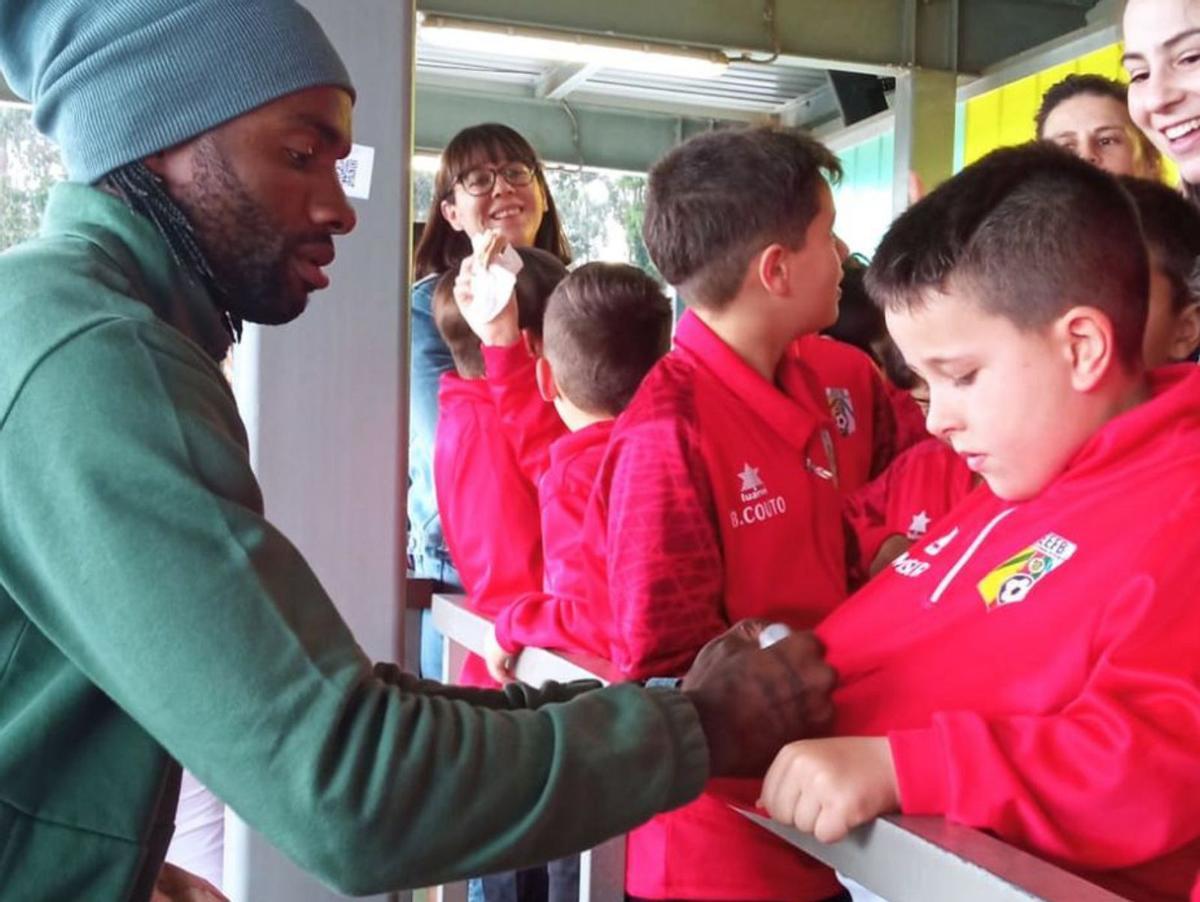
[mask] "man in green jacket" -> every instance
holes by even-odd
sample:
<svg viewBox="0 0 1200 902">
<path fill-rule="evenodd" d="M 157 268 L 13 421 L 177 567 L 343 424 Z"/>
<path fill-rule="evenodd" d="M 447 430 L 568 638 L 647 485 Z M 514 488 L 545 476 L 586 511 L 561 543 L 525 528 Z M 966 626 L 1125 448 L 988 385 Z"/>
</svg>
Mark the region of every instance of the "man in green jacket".
<svg viewBox="0 0 1200 902">
<path fill-rule="evenodd" d="M 439 686 L 367 661 L 299 552 L 264 518 L 242 423 L 219 365 L 243 320 L 278 324 L 299 315 L 333 257 L 333 239 L 355 225 L 333 165 L 350 148 L 353 87 L 339 58 L 313 19 L 292 0 L 0 0 L 0 70 L 13 89 L 34 101 L 36 124 L 61 145 L 71 181 L 54 188 L 39 237 L 0 256 L 0 896 L 17 899 L 148 899 L 171 835 L 181 763 L 300 865 L 345 892 L 377 892 L 522 865 L 584 848 L 695 797 L 709 775 L 761 773 L 777 748 L 828 717 L 831 676 L 812 637 L 797 636 L 759 652 L 753 626 L 742 626 L 706 649 L 679 691 L 638 687 L 512 686 L 497 693 Z"/>
</svg>

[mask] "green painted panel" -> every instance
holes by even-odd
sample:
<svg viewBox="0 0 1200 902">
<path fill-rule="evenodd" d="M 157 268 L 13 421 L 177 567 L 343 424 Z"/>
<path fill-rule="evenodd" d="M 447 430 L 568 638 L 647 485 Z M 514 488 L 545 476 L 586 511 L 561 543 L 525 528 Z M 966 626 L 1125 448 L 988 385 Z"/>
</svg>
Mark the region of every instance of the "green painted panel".
<svg viewBox="0 0 1200 902">
<path fill-rule="evenodd" d="M 833 190 L 837 212 L 836 230 L 852 251 L 871 256 L 892 220 L 892 189 L 894 150 L 894 132 L 888 132 L 842 151 L 839 155 L 844 171 L 842 182 Z"/>
</svg>

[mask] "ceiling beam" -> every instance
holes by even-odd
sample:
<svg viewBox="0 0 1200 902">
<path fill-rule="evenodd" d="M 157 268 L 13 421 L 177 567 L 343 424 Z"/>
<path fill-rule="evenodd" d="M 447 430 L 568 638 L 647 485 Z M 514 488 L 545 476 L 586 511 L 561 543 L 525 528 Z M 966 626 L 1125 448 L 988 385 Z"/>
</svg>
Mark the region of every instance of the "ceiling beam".
<svg viewBox="0 0 1200 902">
<path fill-rule="evenodd" d="M 416 88 L 415 119 L 415 145 L 418 150 L 439 152 L 460 129 L 481 122 L 502 122 L 523 134 L 546 161 L 568 165 L 583 165 L 645 173 L 663 153 L 692 135 L 711 129 L 714 123 L 710 120 L 626 110 L 622 111 L 572 103 L 569 107 L 561 102 L 466 91 L 418 84 Z"/>
<path fill-rule="evenodd" d="M 524 26 L 547 28 L 585 34 L 629 38 L 696 47 L 719 48 L 766 56 L 778 50 L 784 58 L 819 68 L 827 67 L 883 73 L 914 63 L 906 53 L 902 36 L 908 0 L 865 0 L 831 3 L 827 0 L 788 0 L 774 3 L 777 49 L 764 18 L 765 0 L 610 0 L 604 3 L 567 3 L 562 0 L 416 0 L 421 12 Z"/>
<path fill-rule="evenodd" d="M 591 63 L 585 64 L 562 63 L 551 67 L 538 81 L 535 91 L 535 97 L 551 100 L 563 100 L 586 82 L 590 76 L 601 68 L 598 64 Z"/>
<path fill-rule="evenodd" d="M 608 0 L 604 3 L 568 3 L 561 0 L 416 0 L 421 12 L 514 25 L 734 51 L 762 57 L 778 52 L 787 63 L 885 75 L 915 67 L 976 74 L 1004 59 L 1084 25 L 1087 4 L 1067 4 L 1036 0 L 814 0 L 774 0 L 775 46 L 764 16 L 767 0 Z"/>
</svg>

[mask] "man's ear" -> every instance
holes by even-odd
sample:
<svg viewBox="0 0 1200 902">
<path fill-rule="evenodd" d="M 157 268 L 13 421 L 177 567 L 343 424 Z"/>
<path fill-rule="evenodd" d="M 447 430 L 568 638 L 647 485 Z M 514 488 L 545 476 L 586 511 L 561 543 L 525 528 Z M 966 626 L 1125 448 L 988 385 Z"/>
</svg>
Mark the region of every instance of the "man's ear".
<svg viewBox="0 0 1200 902">
<path fill-rule="evenodd" d="M 169 186 L 191 183 L 193 176 L 194 141 L 198 139 L 164 150 L 143 158 L 142 163 Z"/>
<path fill-rule="evenodd" d="M 152 172 L 160 178 L 165 178 L 165 169 L 164 152 L 160 151 L 142 160 L 143 164 Z"/>
<path fill-rule="evenodd" d="M 1061 340 L 1063 352 L 1069 361 L 1072 373 L 1072 385 L 1077 391 L 1086 392 L 1092 390 L 1112 368 L 1116 360 L 1115 333 L 1111 319 L 1096 307 L 1080 306 L 1069 310 L 1058 319 L 1053 327 Z"/>
<path fill-rule="evenodd" d="M 539 393 L 546 402 L 551 403 L 559 397 L 559 391 L 553 375 L 552 367 L 544 356 L 538 356 L 535 361 L 535 379 Z"/>
<path fill-rule="evenodd" d="M 755 278 L 768 293 L 777 296 L 783 296 L 789 294 L 791 274 L 788 269 L 787 260 L 787 249 L 781 244 L 771 244 L 762 250 L 751 262 Z"/>
<path fill-rule="evenodd" d="M 1169 348 L 1169 355 L 1172 361 L 1183 361 L 1188 360 L 1200 345 L 1200 302 L 1195 302 L 1190 304 L 1176 315 L 1173 334 Z"/>
</svg>

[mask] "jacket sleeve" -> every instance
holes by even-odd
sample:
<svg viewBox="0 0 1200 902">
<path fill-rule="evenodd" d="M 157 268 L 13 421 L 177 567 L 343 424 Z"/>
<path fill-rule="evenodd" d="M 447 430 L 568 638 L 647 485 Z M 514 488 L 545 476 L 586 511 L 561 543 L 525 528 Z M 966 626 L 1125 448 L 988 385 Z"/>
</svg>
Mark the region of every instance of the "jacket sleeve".
<svg viewBox="0 0 1200 902">
<path fill-rule="evenodd" d="M 729 627 L 723 607 L 724 571 L 709 480 L 692 428 L 682 417 L 664 416 L 632 424 L 612 438 L 601 473 L 601 484 L 606 488 L 605 534 L 608 590 L 615 630 L 614 664 L 630 678 L 682 674 L 703 645 Z"/>
<path fill-rule="evenodd" d="M 849 532 L 853 535 L 858 554 L 858 561 L 848 561 L 848 566 L 865 574 L 887 538 L 899 532 L 887 522 L 888 499 L 892 486 L 893 470 L 889 468 L 870 482 L 846 496 L 844 501 L 843 516 Z"/>
<path fill-rule="evenodd" d="M 163 325 L 116 320 L 93 327 L 56 348 L 35 367 L 0 423 L 0 582 L 26 615 L 85 676 L 256 829 L 309 871 L 346 893 L 372 893 L 520 866 L 584 848 L 697 796 L 707 775 L 707 750 L 695 712 L 685 696 L 622 685 L 583 694 L 567 703 L 532 707 L 571 695 L 566 690 L 489 692 L 441 689 L 368 662 L 300 553 L 265 518 L 233 399 L 218 370 L 197 348 Z"/>
<path fill-rule="evenodd" d="M 419 576 L 452 580 L 454 575 L 444 572 L 450 558 L 444 540 L 435 494 L 434 453 L 438 413 L 439 380 L 442 374 L 453 370 L 452 356 L 437 331 L 430 308 L 436 275 L 417 282 L 411 290 L 411 362 L 409 388 L 410 396 L 407 515 L 408 519 L 410 563 Z"/>
<path fill-rule="evenodd" d="M 579 652 L 607 658 L 611 652 L 606 636 L 600 625 L 602 614 L 598 614 L 595 603 L 587 600 L 560 596 L 542 592 L 528 594 L 515 599 L 500 611 L 495 621 L 496 638 L 501 647 L 513 654 L 527 647 L 532 647 Z"/>
<path fill-rule="evenodd" d="M 1081 693 L 1060 711 L 1042 716 L 983 717 L 963 710 L 937 713 L 928 728 L 898 731 L 889 735 L 905 814 L 939 814 L 971 826 L 992 830 L 1004 839 L 1084 868 L 1124 867 L 1158 857 L 1200 836 L 1200 647 L 1200 606 L 1196 605 L 1194 569 L 1200 542 L 1178 538 L 1193 535 L 1200 511 L 1195 488 L 1187 516 L 1169 517 L 1143 549 L 1143 567 L 1096 603 L 1105 605 L 1091 642 L 1092 669 Z"/>
<path fill-rule="evenodd" d="M 503 431 L 525 476 L 535 487 L 548 466 L 550 445 L 567 431 L 553 404 L 546 402 L 538 392 L 535 376 L 535 362 L 521 341 L 509 347 L 483 347 L 483 353 L 488 384 L 499 415 Z"/>
</svg>

